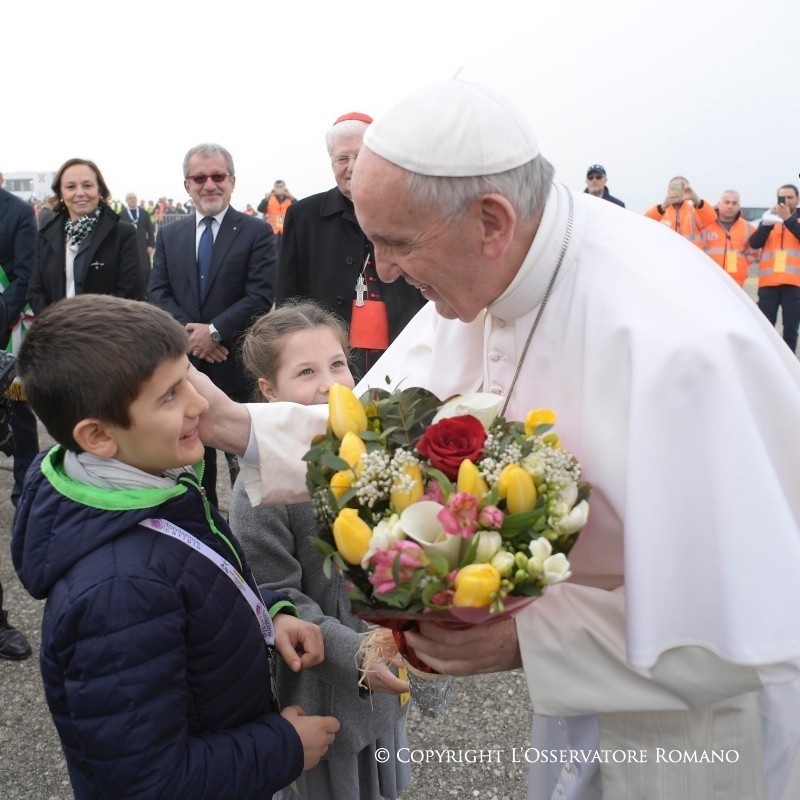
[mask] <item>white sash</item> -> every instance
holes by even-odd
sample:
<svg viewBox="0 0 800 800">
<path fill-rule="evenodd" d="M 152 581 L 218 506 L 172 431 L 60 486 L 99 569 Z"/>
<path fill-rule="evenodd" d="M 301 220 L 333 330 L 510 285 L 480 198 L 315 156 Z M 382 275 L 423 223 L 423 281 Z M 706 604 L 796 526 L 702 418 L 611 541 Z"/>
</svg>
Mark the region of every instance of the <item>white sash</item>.
<svg viewBox="0 0 800 800">
<path fill-rule="evenodd" d="M 273 624 L 270 616 L 263 604 L 263 599 L 255 593 L 245 581 L 239 572 L 224 558 L 198 539 L 192 534 L 171 522 L 161 518 L 149 518 L 140 522 L 141 525 L 162 534 L 168 535 L 185 543 L 210 560 L 235 584 L 250 606 L 258 620 L 261 633 L 268 646 L 273 646 L 275 641 Z"/>
</svg>

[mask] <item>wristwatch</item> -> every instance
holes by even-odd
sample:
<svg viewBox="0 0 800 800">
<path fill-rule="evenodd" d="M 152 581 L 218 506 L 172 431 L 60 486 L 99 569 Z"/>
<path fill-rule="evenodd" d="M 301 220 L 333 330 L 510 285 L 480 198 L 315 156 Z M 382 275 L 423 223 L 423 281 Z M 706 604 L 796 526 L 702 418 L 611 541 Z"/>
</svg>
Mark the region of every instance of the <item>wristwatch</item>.
<svg viewBox="0 0 800 800">
<path fill-rule="evenodd" d="M 222 338 L 220 332 L 216 328 L 213 323 L 209 323 L 209 330 L 210 338 L 216 343 L 221 342 Z"/>
</svg>

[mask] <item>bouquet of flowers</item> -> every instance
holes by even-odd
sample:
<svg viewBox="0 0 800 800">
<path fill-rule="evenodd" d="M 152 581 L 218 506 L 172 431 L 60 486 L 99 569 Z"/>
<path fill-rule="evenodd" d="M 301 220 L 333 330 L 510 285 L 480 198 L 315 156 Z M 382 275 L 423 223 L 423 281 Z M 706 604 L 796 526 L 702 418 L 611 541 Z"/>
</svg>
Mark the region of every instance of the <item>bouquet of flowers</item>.
<svg viewBox="0 0 800 800">
<path fill-rule="evenodd" d="M 360 400 L 347 388 L 336 384 L 329 392 L 329 431 L 316 439 L 307 455 L 307 482 L 316 519 L 332 532 L 332 541 L 318 537 L 314 542 L 325 558 L 326 575 L 334 564 L 348 579 L 352 610 L 363 618 L 395 630 L 398 648 L 410 666 L 431 672 L 402 641 L 402 633 L 422 618 L 458 624 L 477 624 L 517 610 L 549 585 L 569 578 L 568 552 L 587 519 L 589 485 L 580 480 L 581 470 L 576 458 L 560 446 L 557 434 L 552 430 L 556 415 L 550 410 L 532 410 L 522 422 L 507 421 L 498 414 L 501 397 L 482 393 L 458 396 L 444 403 L 425 389 L 369 390 Z"/>
</svg>

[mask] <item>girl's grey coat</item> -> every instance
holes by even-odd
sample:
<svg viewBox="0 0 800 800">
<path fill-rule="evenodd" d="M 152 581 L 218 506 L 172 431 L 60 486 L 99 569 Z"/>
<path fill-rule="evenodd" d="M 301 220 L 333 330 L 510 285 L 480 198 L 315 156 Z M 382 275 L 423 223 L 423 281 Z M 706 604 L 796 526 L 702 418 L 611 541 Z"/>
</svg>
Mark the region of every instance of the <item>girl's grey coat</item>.
<svg viewBox="0 0 800 800">
<path fill-rule="evenodd" d="M 230 526 L 244 549 L 258 584 L 287 593 L 296 606 L 301 618 L 319 625 L 324 636 L 325 658 L 321 665 L 294 674 L 279 657 L 276 673 L 280 706 L 299 705 L 310 714 L 335 716 L 342 723 L 330 755 L 356 753 L 394 727 L 397 718 L 403 713 L 397 695 L 359 691 L 358 682 L 359 677 L 355 655 L 367 624 L 352 615 L 342 576 L 334 569 L 330 580 L 322 572 L 323 558 L 308 538 L 322 535 L 308 503 L 253 509 L 239 477 L 232 492 Z"/>
</svg>

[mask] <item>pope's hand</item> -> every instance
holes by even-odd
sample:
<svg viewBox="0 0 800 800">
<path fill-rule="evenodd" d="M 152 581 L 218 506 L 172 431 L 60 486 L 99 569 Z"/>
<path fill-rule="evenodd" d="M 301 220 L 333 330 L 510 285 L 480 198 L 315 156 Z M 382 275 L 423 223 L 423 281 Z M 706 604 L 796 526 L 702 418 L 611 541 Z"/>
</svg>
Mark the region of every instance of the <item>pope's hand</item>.
<svg viewBox="0 0 800 800">
<path fill-rule="evenodd" d="M 404 635 L 408 643 L 425 663 L 440 673 L 459 676 L 506 671 L 522 666 L 516 627 L 513 617 L 506 617 L 497 621 L 462 629 L 440 626 L 433 622 L 420 622 L 419 632 L 408 631 Z"/>
<path fill-rule="evenodd" d="M 245 406 L 230 399 L 223 391 L 213 384 L 209 377 L 190 366 L 187 378 L 194 387 L 209 403 L 209 409 L 200 416 L 199 435 L 205 445 L 242 456 L 246 450 L 250 434 L 250 417 Z"/>
<path fill-rule="evenodd" d="M 324 657 L 324 647 L 321 629 L 316 625 L 285 613 L 278 613 L 274 619 L 275 631 L 275 643 L 276 647 L 286 663 L 294 672 L 321 663 Z"/>
</svg>

